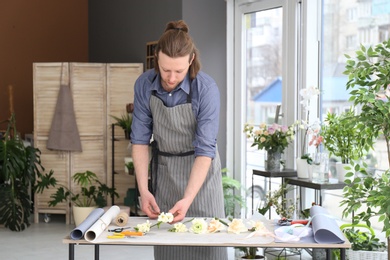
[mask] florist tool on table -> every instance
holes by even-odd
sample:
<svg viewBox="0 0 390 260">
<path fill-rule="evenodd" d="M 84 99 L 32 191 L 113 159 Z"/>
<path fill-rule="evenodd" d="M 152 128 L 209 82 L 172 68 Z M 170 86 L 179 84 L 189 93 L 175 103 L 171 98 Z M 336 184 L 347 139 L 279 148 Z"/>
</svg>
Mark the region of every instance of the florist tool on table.
<svg viewBox="0 0 390 260">
<path fill-rule="evenodd" d="M 278 220 L 278 225 L 281 226 L 288 226 L 292 225 L 297 224 L 307 225 L 309 222 L 309 220 L 295 220 L 284 218 L 280 218 L 282 219 Z"/>
<path fill-rule="evenodd" d="M 132 227 L 123 227 L 119 228 L 109 229 L 106 231 L 110 232 L 114 232 L 118 233 L 121 232 L 126 229 L 130 229 Z"/>
<path fill-rule="evenodd" d="M 143 236 L 144 234 L 143 232 L 131 231 L 122 231 L 124 232 L 113 233 L 112 235 L 108 235 L 107 238 L 112 239 L 116 239 L 129 238 L 137 236 Z"/>
</svg>

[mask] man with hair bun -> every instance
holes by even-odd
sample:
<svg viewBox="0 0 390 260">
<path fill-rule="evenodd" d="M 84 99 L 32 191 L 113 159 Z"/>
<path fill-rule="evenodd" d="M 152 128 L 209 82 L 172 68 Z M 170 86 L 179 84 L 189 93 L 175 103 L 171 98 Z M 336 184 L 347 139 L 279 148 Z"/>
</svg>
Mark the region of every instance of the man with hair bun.
<svg viewBox="0 0 390 260">
<path fill-rule="evenodd" d="M 169 22 L 155 49 L 155 68 L 147 71 L 138 78 L 135 84 L 134 108 L 131 138 L 132 146 L 132 153 L 141 200 L 141 207 L 148 217 L 155 219 L 162 212 L 171 212 L 174 216 L 173 224 L 181 221 L 186 217 L 225 217 L 222 181 L 221 166 L 217 145 L 217 137 L 219 125 L 220 97 L 218 87 L 213 79 L 202 71 L 198 51 L 189 33 L 189 29 L 186 23 L 182 20 Z M 190 247 L 154 246 L 155 259 L 160 260 L 165 259 L 169 260 L 182 259 L 223 260 L 227 259 L 227 249 L 222 247 Z M 152 147 L 152 159 L 149 158 L 149 146 Z"/>
</svg>

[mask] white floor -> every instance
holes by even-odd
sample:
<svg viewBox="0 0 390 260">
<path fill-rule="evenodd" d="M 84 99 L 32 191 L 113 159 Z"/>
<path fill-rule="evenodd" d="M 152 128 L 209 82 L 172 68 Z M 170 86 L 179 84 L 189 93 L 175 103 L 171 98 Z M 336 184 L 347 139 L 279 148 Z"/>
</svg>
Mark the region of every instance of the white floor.
<svg viewBox="0 0 390 260">
<path fill-rule="evenodd" d="M 45 223 L 42 216 L 42 220 L 37 224 L 32 223 L 30 227 L 21 232 L 13 232 L 3 227 L 0 227 L 0 259 L 15 260 L 35 259 L 44 260 L 57 260 L 68 259 L 68 246 L 62 243 L 62 239 L 74 228 L 74 225 L 66 225 L 64 215 L 51 215 L 51 219 L 49 223 Z M 153 254 L 153 247 L 145 246 L 100 246 L 100 260 L 120 260 L 125 259 L 150 260 L 154 259 Z M 75 247 L 75 260 L 94 259 L 94 247 L 79 245 Z M 232 248 L 228 248 L 229 256 L 228 260 L 235 260 L 235 250 Z M 306 253 L 301 259 L 311 259 Z M 300 259 L 299 257 L 288 257 L 288 259 Z M 269 256 L 268 259 L 275 259 Z"/>
</svg>

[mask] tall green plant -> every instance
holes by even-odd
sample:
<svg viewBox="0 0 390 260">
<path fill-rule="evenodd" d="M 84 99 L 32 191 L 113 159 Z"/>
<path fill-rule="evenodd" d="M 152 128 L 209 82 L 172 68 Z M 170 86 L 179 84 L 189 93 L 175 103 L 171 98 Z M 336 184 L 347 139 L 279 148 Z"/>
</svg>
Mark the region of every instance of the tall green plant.
<svg viewBox="0 0 390 260">
<path fill-rule="evenodd" d="M 346 86 L 347 90 L 350 90 L 350 99 L 354 104 L 354 106 L 360 108 L 361 112 L 358 116 L 358 120 L 362 122 L 361 129 L 365 129 L 374 139 L 382 133 L 386 141 L 388 157 L 388 161 L 390 162 L 390 109 L 389 95 L 390 75 L 390 39 L 373 47 L 366 47 L 361 45 L 359 50 L 357 50 L 355 58 L 345 55 L 348 59 L 344 74 L 348 75 L 349 79 Z M 373 139 L 366 139 L 367 144 L 373 146 Z"/>
<path fill-rule="evenodd" d="M 370 138 L 370 132 L 368 132 L 368 138 L 366 133 L 367 129 L 363 123 L 356 118 L 353 110 L 348 110 L 338 115 L 333 113 L 328 113 L 321 131 L 321 135 L 324 139 L 324 145 L 330 156 L 333 155 L 341 158 L 341 162 L 346 164 L 351 162 L 351 160 L 357 160 L 362 158 L 365 152 L 371 149 L 369 144 L 373 144 Z"/>
<path fill-rule="evenodd" d="M 30 198 L 30 189 L 34 184 L 37 177 L 42 176 L 41 171 L 44 171 L 40 158 L 40 150 L 29 146 L 25 147 L 24 143 L 19 136 L 16 127 L 16 117 L 13 113 L 8 121 L 6 133 L 0 141 L 0 224 L 1 224 L 13 231 L 21 231 L 30 226 L 29 218 L 31 214 L 32 202 Z"/>
<path fill-rule="evenodd" d="M 390 70 L 390 39 L 374 46 L 366 47 L 362 45 L 356 52 L 356 58 L 345 55 L 348 59 L 344 74 L 350 76 L 346 86 L 351 95 L 350 101 L 353 101 L 354 106 L 361 109 L 361 113 L 357 117 L 374 139 L 382 135 L 386 142 L 388 162 L 390 166 L 390 149 L 389 145 L 390 135 L 390 104 L 389 100 Z M 343 216 L 346 217 L 353 212 L 354 214 L 353 223 L 356 224 L 363 220 L 370 228 L 372 226 L 370 221 L 373 216 L 378 216 L 380 222 L 383 222 L 383 231 L 386 235 L 389 244 L 390 232 L 390 172 L 388 168 L 384 173 L 377 176 L 372 176 L 368 175 L 366 169 L 368 165 L 364 163 L 354 165 L 354 170 L 365 177 L 361 178 L 356 176 L 352 181 L 347 178 L 343 196 L 342 206 L 346 206 L 343 212 Z M 351 177 L 353 173 L 348 173 L 345 177 Z M 390 256 L 390 249 L 388 246 L 388 255 Z M 368 139 L 369 146 L 373 145 Z M 362 211 L 362 205 L 366 208 Z"/>
</svg>

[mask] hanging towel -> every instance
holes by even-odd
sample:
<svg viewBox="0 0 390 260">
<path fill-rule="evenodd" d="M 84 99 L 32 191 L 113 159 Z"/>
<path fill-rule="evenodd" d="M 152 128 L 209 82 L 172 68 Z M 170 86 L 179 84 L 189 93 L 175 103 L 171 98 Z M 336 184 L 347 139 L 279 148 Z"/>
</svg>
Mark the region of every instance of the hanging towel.
<svg viewBox="0 0 390 260">
<path fill-rule="evenodd" d="M 47 144 L 47 148 L 52 150 L 69 151 L 82 151 L 81 142 L 79 133 L 76 121 L 73 103 L 72 95 L 69 84 L 69 67 L 67 63 L 62 65 L 61 72 L 61 79 L 60 88 L 51 126 L 51 127 Z"/>
</svg>

